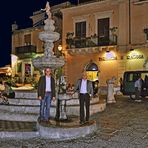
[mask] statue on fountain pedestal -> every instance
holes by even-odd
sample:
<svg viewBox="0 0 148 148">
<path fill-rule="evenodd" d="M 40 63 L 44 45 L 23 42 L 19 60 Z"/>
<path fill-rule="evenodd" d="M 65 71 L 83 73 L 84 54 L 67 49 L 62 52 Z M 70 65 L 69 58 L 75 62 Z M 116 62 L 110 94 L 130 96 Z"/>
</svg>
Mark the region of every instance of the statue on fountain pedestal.
<svg viewBox="0 0 148 148">
<path fill-rule="evenodd" d="M 107 103 L 116 103 L 116 101 L 114 95 L 114 85 L 116 78 L 113 76 L 111 79 L 107 80 Z"/>
</svg>

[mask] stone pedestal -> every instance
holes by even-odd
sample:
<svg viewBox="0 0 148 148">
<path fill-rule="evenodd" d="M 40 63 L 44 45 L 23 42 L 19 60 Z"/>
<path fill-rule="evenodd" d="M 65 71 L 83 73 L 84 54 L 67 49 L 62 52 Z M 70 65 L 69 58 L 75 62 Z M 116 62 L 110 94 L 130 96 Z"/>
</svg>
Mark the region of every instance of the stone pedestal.
<svg viewBox="0 0 148 148">
<path fill-rule="evenodd" d="M 79 121 L 78 118 L 73 118 L 68 122 L 63 122 L 51 120 L 49 123 L 43 123 L 38 121 L 37 126 L 38 131 L 40 136 L 47 139 L 62 140 L 73 139 L 86 136 L 87 135 L 92 133 L 97 130 L 96 122 L 93 120 L 88 123 L 87 123 L 83 125 L 79 125 Z"/>
<path fill-rule="evenodd" d="M 114 81 L 116 80 L 113 76 L 112 79 L 108 80 L 107 83 L 108 88 L 107 89 L 107 103 L 116 103 L 116 101 L 114 95 Z"/>
</svg>

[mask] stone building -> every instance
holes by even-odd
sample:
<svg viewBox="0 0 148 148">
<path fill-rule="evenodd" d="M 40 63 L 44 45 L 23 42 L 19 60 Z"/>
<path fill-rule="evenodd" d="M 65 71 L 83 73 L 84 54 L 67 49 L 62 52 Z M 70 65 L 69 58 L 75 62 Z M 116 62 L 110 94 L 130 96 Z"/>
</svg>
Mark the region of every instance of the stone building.
<svg viewBox="0 0 148 148">
<path fill-rule="evenodd" d="M 119 83 L 119 79 L 123 76 L 124 71 L 131 70 L 148 69 L 148 67 L 144 66 L 148 58 L 148 0 L 99 0 L 97 1 L 92 1 L 85 3 L 81 3 L 77 6 L 66 8 L 62 10 L 63 16 L 63 25 L 62 42 L 63 52 L 65 56 L 66 62 L 64 69 L 69 83 L 75 83 L 78 78 L 79 78 L 81 73 L 87 66 L 92 60 L 98 67 L 99 71 L 98 75 L 100 84 L 102 86 L 106 85 L 106 80 L 111 78 L 114 75 L 117 79 L 117 84 Z M 94 72 L 93 70 L 88 72 L 92 80 L 93 78 Z"/>
<path fill-rule="evenodd" d="M 34 58 L 38 56 L 42 56 L 44 52 L 43 42 L 38 38 L 38 36 L 39 32 L 43 31 L 43 27 L 45 18 L 47 17 L 44 11 L 43 11 L 40 10 L 33 13 L 33 14 L 34 15 L 29 18 L 32 19 L 33 24 L 32 27 L 31 27 L 20 29 L 16 23 L 12 24 L 12 43 L 11 58 L 12 76 L 14 76 L 16 75 L 20 77 L 22 82 L 24 82 L 25 78 L 28 77 L 33 77 L 34 75 L 39 76 L 39 72 L 34 68 L 32 62 L 32 58 Z M 51 7 L 52 16 L 55 22 L 55 31 L 60 33 L 60 36 L 62 33 L 62 13 L 59 11 L 63 8 L 68 7 L 71 5 L 69 2 L 67 2 L 57 5 Z M 57 50 L 58 46 L 61 42 L 61 36 L 60 39 L 58 42 L 55 42 L 54 52 L 56 55 L 58 51 Z"/>
<path fill-rule="evenodd" d="M 60 43 L 62 46 L 62 52 L 65 58 L 66 62 L 64 69 L 64 73 L 69 83 L 75 83 L 78 78 L 83 70 L 87 70 L 89 78 L 93 81 L 99 79 L 100 85 L 105 87 L 106 83 L 106 80 L 111 78 L 114 75 L 117 79 L 117 84 L 119 83 L 119 79 L 123 76 L 124 71 L 131 70 L 148 69 L 147 65 L 148 57 L 148 0 L 89 0 L 83 4 L 83 0 L 79 0 L 77 5 L 74 6 L 67 2 L 53 7 L 51 9 L 55 19 L 56 31 L 61 33 L 61 40 L 55 44 L 54 52 L 58 54 L 57 48 Z M 31 18 L 33 21 L 33 27 L 22 29 L 18 29 L 17 24 L 12 24 L 12 71 L 13 75 L 17 74 L 21 76 L 23 82 L 25 76 L 28 75 L 38 74 L 34 68 L 32 64 L 32 58 L 43 54 L 43 43 L 39 40 L 38 35 L 39 32 L 42 31 L 44 17 L 46 16 L 40 11 L 34 12 Z M 93 70 L 93 65 L 95 65 L 95 69 Z"/>
</svg>

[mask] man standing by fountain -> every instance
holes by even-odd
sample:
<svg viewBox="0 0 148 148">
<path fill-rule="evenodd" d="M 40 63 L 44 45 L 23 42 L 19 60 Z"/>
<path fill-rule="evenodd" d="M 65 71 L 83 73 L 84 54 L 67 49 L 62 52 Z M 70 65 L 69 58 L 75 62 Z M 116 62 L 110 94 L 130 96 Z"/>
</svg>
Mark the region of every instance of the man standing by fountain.
<svg viewBox="0 0 148 148">
<path fill-rule="evenodd" d="M 93 89 L 92 82 L 87 79 L 87 73 L 85 72 L 82 73 L 82 78 L 78 80 L 77 85 L 76 83 L 75 91 L 78 91 L 79 95 L 80 109 L 80 124 L 83 124 L 89 122 L 89 117 L 90 111 L 89 113 L 90 107 L 90 97 L 93 97 Z M 85 111 L 87 112 L 85 114 L 84 110 Z M 84 108 L 85 106 L 85 109 Z"/>
<path fill-rule="evenodd" d="M 45 71 L 45 75 L 40 77 L 38 84 L 38 97 L 40 101 L 40 120 L 43 121 L 48 122 L 50 118 L 50 112 L 51 100 L 53 100 L 54 102 L 55 98 L 55 81 L 53 77 L 51 75 L 51 70 L 50 68 L 46 68 Z"/>
</svg>

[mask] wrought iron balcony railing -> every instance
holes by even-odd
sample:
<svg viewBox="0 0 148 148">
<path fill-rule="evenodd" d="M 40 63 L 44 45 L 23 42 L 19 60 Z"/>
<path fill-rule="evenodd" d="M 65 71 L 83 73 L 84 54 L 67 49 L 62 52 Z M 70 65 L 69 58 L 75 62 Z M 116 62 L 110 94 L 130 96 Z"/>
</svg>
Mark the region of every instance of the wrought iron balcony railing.
<svg viewBox="0 0 148 148">
<path fill-rule="evenodd" d="M 36 46 L 32 45 L 26 45 L 28 46 L 24 46 L 16 47 L 15 50 L 15 54 L 21 54 L 32 53 L 36 53 Z"/>
<path fill-rule="evenodd" d="M 111 36 L 106 38 L 102 37 L 103 38 L 99 37 L 98 39 L 98 36 L 87 37 L 79 38 L 77 37 L 66 39 L 67 47 L 68 49 L 75 48 L 86 48 L 100 46 L 106 46 L 113 45 L 117 45 L 117 36 L 115 35 L 111 35 Z"/>
</svg>

